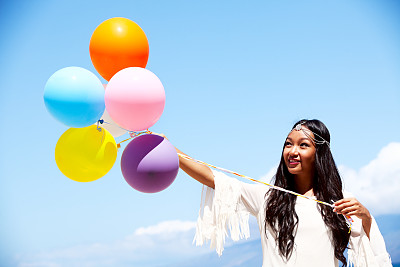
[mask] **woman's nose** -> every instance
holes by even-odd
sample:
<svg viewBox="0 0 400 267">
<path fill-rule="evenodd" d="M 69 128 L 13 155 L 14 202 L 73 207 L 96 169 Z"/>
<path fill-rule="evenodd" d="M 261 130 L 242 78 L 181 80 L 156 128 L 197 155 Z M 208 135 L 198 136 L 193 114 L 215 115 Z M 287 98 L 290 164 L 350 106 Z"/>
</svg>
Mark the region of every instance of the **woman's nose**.
<svg viewBox="0 0 400 267">
<path fill-rule="evenodd" d="M 293 146 L 289 152 L 291 156 L 295 156 L 298 155 L 298 147 L 297 146 Z"/>
</svg>

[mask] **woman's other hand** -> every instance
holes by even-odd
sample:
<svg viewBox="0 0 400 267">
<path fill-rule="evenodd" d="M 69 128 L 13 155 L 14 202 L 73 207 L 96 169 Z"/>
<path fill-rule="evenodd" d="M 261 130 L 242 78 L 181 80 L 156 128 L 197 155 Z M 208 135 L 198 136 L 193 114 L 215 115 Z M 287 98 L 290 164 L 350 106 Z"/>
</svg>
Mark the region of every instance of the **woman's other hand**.
<svg viewBox="0 0 400 267">
<path fill-rule="evenodd" d="M 342 214 L 346 216 L 356 216 L 362 220 L 362 223 L 364 230 L 369 238 L 369 234 L 371 226 L 372 221 L 372 217 L 367 208 L 360 203 L 356 198 L 344 198 L 334 203 L 334 207 L 335 206 L 333 211 L 339 214 Z"/>
</svg>

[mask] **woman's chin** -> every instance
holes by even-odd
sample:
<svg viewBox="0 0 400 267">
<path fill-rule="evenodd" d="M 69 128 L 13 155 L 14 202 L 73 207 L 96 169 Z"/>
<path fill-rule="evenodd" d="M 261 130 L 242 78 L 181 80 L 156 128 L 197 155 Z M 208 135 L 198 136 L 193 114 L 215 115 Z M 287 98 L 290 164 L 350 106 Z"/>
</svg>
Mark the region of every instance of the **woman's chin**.
<svg viewBox="0 0 400 267">
<path fill-rule="evenodd" d="M 295 175 L 300 174 L 302 170 L 299 168 L 288 168 L 289 173 L 292 173 L 290 174 Z"/>
</svg>

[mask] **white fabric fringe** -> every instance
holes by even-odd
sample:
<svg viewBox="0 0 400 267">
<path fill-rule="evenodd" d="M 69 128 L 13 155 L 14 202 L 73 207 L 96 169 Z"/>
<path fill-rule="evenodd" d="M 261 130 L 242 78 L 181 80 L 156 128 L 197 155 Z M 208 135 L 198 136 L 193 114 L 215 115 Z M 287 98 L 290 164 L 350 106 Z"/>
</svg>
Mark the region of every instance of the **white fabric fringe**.
<svg viewBox="0 0 400 267">
<path fill-rule="evenodd" d="M 224 249 L 225 240 L 229 230 L 232 240 L 237 241 L 241 239 L 250 237 L 249 222 L 249 211 L 246 210 L 241 198 L 241 186 L 239 181 L 229 177 L 217 171 L 213 171 L 216 190 L 203 185 L 201 204 L 196 229 L 196 233 L 193 241 L 197 246 L 201 246 L 209 240 L 211 249 L 215 249 L 220 257 Z M 353 216 L 352 230 L 349 244 L 348 255 L 348 266 L 361 267 L 388 267 L 392 266 L 390 256 L 386 251 L 385 242 L 373 217 L 369 238 L 363 230 L 361 219 Z"/>
<path fill-rule="evenodd" d="M 352 226 L 352 231 L 349 246 L 350 244 L 350 249 L 348 249 L 348 266 L 361 267 L 392 267 L 390 256 L 387 252 L 383 238 L 381 234 L 374 218 L 373 217 L 370 231 L 369 238 L 364 231 L 361 220 L 355 217 Z"/>
<path fill-rule="evenodd" d="M 214 172 L 214 181 L 216 190 L 203 186 L 201 205 L 197 222 L 196 233 L 193 241 L 197 246 L 201 246 L 209 240 L 210 240 L 210 246 L 213 250 L 215 248 L 219 256 L 221 256 L 224 249 L 225 237 L 228 236 L 228 228 L 232 239 L 232 240 L 237 241 L 241 239 L 250 237 L 249 222 L 249 213 L 241 202 L 241 189 L 239 181 L 219 174 L 219 172 Z"/>
</svg>

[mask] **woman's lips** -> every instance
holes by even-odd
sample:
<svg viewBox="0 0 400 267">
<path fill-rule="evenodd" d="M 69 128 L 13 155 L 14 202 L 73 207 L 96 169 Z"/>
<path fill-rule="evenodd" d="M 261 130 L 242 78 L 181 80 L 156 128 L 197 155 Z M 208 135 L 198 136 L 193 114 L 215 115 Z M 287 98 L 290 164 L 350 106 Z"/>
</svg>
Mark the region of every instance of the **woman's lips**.
<svg viewBox="0 0 400 267">
<path fill-rule="evenodd" d="M 295 166 L 301 163 L 300 162 L 299 160 L 298 160 L 289 159 L 289 166 Z"/>
</svg>

